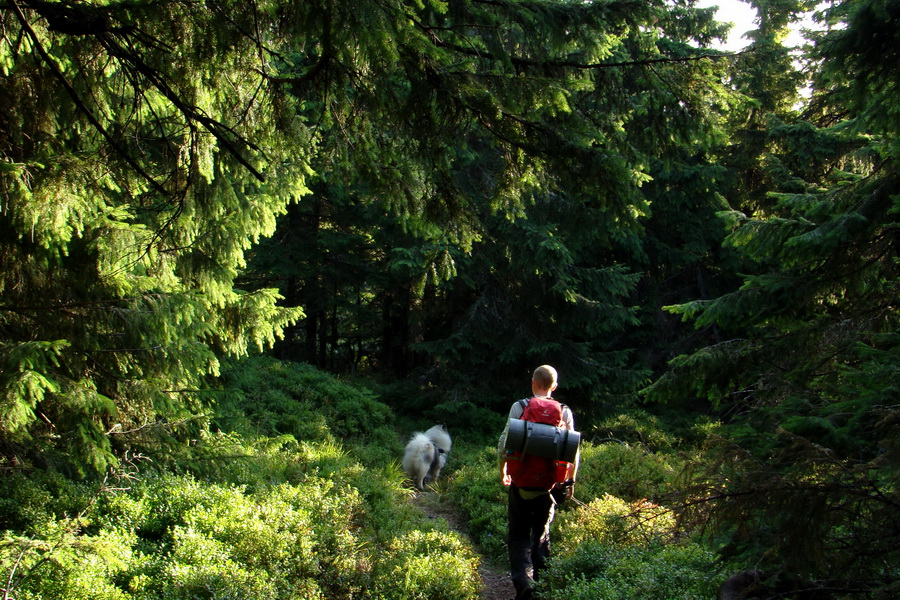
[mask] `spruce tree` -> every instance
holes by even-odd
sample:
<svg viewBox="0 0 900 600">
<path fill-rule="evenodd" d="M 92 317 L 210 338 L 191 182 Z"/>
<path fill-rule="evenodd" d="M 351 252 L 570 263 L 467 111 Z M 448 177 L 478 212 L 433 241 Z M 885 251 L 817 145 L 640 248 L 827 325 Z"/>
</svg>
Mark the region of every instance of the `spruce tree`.
<svg viewBox="0 0 900 600">
<path fill-rule="evenodd" d="M 275 217 L 292 197 L 305 193 L 304 156 L 311 142 L 304 129 L 276 104 L 259 72 L 268 70 L 268 42 L 259 38 L 258 14 L 234 3 L 131 3 L 88 4 L 14 0 L 3 7 L 0 46 L 0 135 L 2 203 L 0 254 L 0 452 L 6 465 L 54 465 L 82 473 L 101 471 L 123 450 L 142 448 L 163 437 L 196 435 L 207 400 L 203 394 L 224 355 L 240 356 L 271 343 L 300 311 L 277 307 L 275 290 L 244 293 L 232 285 L 251 244 L 274 230 Z M 278 132 L 287 125 L 293 128 L 289 139 Z"/>
<path fill-rule="evenodd" d="M 896 588 L 898 479 L 897 406 L 892 398 L 899 379 L 896 220 L 900 187 L 897 158 L 897 70 L 889 67 L 896 58 L 873 50 L 873 43 L 896 45 L 899 13 L 891 3 L 865 1 L 837 4 L 818 16 L 825 29 L 814 36 L 806 55 L 813 70 L 813 95 L 802 115 L 770 120 L 759 165 L 769 182 L 768 195 L 730 215 L 734 228 L 726 242 L 747 260 L 743 286 L 734 292 L 672 308 L 701 327 L 715 325 L 723 334 L 722 341 L 672 361 L 672 370 L 650 388 L 651 397 L 666 401 L 701 396 L 715 403 L 728 423 L 710 447 L 711 467 L 700 466 L 684 515 L 712 525 L 727 536 L 724 555 L 752 567 L 787 572 L 818 581 L 836 593 L 888 594 Z"/>
</svg>

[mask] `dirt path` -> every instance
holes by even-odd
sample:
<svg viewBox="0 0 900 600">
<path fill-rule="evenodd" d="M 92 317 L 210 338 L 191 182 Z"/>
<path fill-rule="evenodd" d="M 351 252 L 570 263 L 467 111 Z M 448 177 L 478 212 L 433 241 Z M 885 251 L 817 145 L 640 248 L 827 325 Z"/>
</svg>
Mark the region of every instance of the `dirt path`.
<svg viewBox="0 0 900 600">
<path fill-rule="evenodd" d="M 506 570 L 491 566 L 485 558 L 481 557 L 479 564 L 479 570 L 482 580 L 482 600 L 513 600 L 515 592 Z M 449 506 L 444 502 L 431 496 L 429 491 L 422 493 L 416 493 L 412 502 L 430 518 L 443 518 L 454 531 L 468 538 L 468 534 L 463 516 L 453 507 Z"/>
</svg>

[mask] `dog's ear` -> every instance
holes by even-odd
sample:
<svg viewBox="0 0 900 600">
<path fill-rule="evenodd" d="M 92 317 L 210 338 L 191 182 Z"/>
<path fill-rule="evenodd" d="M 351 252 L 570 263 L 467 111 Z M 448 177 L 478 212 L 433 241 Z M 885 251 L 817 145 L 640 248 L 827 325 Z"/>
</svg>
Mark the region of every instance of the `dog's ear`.
<svg viewBox="0 0 900 600">
<path fill-rule="evenodd" d="M 447 427 L 445 423 L 441 423 L 443 424 L 440 424 L 441 429 L 446 432 L 447 431 Z"/>
</svg>

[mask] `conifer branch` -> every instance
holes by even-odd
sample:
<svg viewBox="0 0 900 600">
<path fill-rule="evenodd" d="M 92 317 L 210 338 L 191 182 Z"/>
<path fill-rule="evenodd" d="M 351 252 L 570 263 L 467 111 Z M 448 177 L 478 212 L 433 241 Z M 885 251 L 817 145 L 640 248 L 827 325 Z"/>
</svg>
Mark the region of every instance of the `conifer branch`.
<svg viewBox="0 0 900 600">
<path fill-rule="evenodd" d="M 225 149 L 231 155 L 259 181 L 264 182 L 265 178 L 241 153 L 234 144 L 225 134 L 228 133 L 253 150 L 260 151 L 259 147 L 241 136 L 230 127 L 221 122 L 206 115 L 198 108 L 189 104 L 175 91 L 158 70 L 150 66 L 135 53 L 128 50 L 111 36 L 105 33 L 96 36 L 101 45 L 112 55 L 129 65 L 138 73 L 144 77 L 177 109 L 190 121 L 198 123 L 211 134 Z"/>
<path fill-rule="evenodd" d="M 170 422 L 164 419 L 159 419 L 155 421 L 148 422 L 128 430 L 123 429 L 121 423 L 117 423 L 106 432 L 106 435 L 128 435 L 140 432 L 149 429 L 170 429 L 179 425 L 206 417 L 209 415 L 196 415 L 196 416 L 185 418 L 174 422 Z"/>
<path fill-rule="evenodd" d="M 163 95 L 188 121 L 198 123 L 211 134 L 222 146 L 232 156 L 258 180 L 264 182 L 266 178 L 241 153 L 229 136 L 257 152 L 261 152 L 260 148 L 223 123 L 206 115 L 198 108 L 189 104 L 176 92 L 158 70 L 147 64 L 137 53 L 125 48 L 113 36 L 127 36 L 135 27 L 115 28 L 110 25 L 104 10 L 58 3 L 48 3 L 41 0 L 26 0 L 26 5 L 46 19 L 51 30 L 70 35 L 92 35 L 110 55 L 118 59 L 141 75 Z M 41 43 L 38 37 L 25 18 L 18 0 L 10 0 L 14 11 L 23 28 L 33 41 L 41 56 L 64 86 L 78 107 L 87 117 L 90 122 L 125 160 L 130 166 L 151 183 L 154 189 L 167 196 L 172 196 L 127 154 L 84 103 Z"/>
<path fill-rule="evenodd" d="M 37 544 L 33 541 L 34 537 L 33 535 L 29 543 L 20 545 L 20 550 L 10 570 L 5 587 L 1 590 L 3 593 L 2 600 L 14 600 L 10 594 L 18 585 L 22 578 L 16 579 L 16 573 L 22 562 L 27 552 Z"/>
<path fill-rule="evenodd" d="M 537 60 L 514 56 L 509 57 L 509 63 L 519 67 L 560 68 L 570 68 L 582 70 L 591 70 L 637 66 L 646 66 L 656 64 L 673 64 L 691 62 L 706 59 L 734 58 L 755 51 L 755 48 L 748 48 L 739 52 L 733 53 L 704 54 L 681 57 L 669 57 L 649 58 L 615 62 L 601 63 L 588 63 L 566 60 Z M 432 36 L 433 43 L 437 46 L 463 54 L 489 60 L 501 60 L 497 56 L 487 51 L 477 50 L 444 41 Z"/>
<path fill-rule="evenodd" d="M 42 60 L 47 64 L 54 76 L 63 86 L 78 108 L 86 117 L 91 124 L 107 141 L 126 162 L 159 193 L 165 196 L 171 195 L 124 150 L 87 106 L 43 45 L 36 33 L 28 22 L 17 0 L 11 0 L 10 4 L 23 29 L 31 39 Z"/>
<path fill-rule="evenodd" d="M 259 70 L 258 72 L 269 82 L 282 84 L 303 84 L 316 78 L 320 73 L 324 72 L 334 58 L 334 52 L 332 46 L 332 37 L 331 16 L 330 12 L 324 12 L 322 19 L 322 37 L 321 42 L 322 52 L 315 64 L 302 75 L 291 77 L 274 76 Z"/>
</svg>

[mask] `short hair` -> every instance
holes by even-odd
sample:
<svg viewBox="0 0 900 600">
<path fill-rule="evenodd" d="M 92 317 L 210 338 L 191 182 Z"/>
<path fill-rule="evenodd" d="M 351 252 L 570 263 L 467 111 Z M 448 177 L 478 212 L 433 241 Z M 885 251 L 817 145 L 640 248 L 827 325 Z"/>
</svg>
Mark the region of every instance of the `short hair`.
<svg viewBox="0 0 900 600">
<path fill-rule="evenodd" d="M 533 379 L 544 388 L 549 389 L 557 383 L 558 377 L 556 369 L 549 365 L 543 365 L 534 370 Z"/>
</svg>

